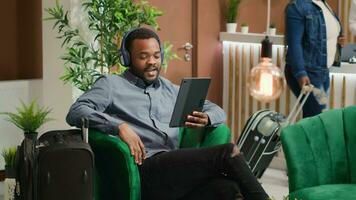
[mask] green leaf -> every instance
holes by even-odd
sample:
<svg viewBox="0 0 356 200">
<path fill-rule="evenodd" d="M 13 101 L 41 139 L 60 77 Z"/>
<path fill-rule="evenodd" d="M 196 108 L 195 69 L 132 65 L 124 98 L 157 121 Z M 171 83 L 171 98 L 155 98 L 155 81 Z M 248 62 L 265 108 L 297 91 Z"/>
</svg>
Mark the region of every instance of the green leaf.
<svg viewBox="0 0 356 200">
<path fill-rule="evenodd" d="M 5 161 L 5 166 L 14 166 L 15 162 L 16 153 L 17 149 L 15 145 L 14 147 L 4 148 L 1 153 L 1 154 Z"/>
<path fill-rule="evenodd" d="M 30 104 L 26 104 L 21 100 L 20 99 L 21 106 L 16 108 L 17 113 L 9 112 L 4 112 L 0 113 L 0 114 L 5 115 L 8 117 L 4 120 L 6 120 L 12 123 L 16 126 L 21 129 L 25 132 L 35 132 L 39 128 L 45 123 L 53 119 L 47 117 L 47 116 L 51 111 L 52 110 L 46 107 L 41 107 L 37 104 L 36 100 L 32 100 Z"/>
<path fill-rule="evenodd" d="M 163 64 L 162 62 L 162 66 L 165 70 L 166 69 L 168 68 L 168 64 L 170 60 L 176 59 L 181 60 L 181 59 L 177 54 L 173 52 L 172 47 L 173 49 L 173 45 L 170 43 L 166 41 L 164 42 L 163 43 L 164 59 Z"/>
<path fill-rule="evenodd" d="M 236 18 L 238 13 L 238 8 L 241 1 L 242 0 L 227 0 L 226 5 L 226 19 L 228 23 L 234 23 L 236 22 Z"/>
</svg>

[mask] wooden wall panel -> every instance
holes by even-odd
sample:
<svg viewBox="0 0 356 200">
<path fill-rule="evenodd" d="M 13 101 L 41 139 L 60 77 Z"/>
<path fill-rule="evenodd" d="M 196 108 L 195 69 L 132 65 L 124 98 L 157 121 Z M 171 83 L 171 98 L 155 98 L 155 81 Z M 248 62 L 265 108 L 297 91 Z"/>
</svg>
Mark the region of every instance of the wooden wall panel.
<svg viewBox="0 0 356 200">
<path fill-rule="evenodd" d="M 42 13 L 41 0 L 13 0 L 9 1 L 3 1 L 0 10 L 0 21 L 3 28 L 0 34 L 0 43 L 2 47 L 0 50 L 0 80 L 33 79 L 42 77 Z"/>
<path fill-rule="evenodd" d="M 18 33 L 17 37 L 18 41 L 17 46 L 18 44 L 18 74 L 17 72 L 18 79 L 27 79 L 42 78 L 42 13 L 42 4 L 41 0 L 18 0 L 18 18 L 17 25 Z"/>
<path fill-rule="evenodd" d="M 16 78 L 17 72 L 17 32 L 18 32 L 16 24 L 17 18 L 17 14 L 16 10 L 17 6 L 17 1 L 2 1 L 0 16 L 0 22 L 2 26 L 0 33 L 0 43 L 2 47 L 0 50 L 0 69 L 1 71 L 0 76 L 0 80 L 5 80 L 14 79 L 15 76 Z"/>
</svg>

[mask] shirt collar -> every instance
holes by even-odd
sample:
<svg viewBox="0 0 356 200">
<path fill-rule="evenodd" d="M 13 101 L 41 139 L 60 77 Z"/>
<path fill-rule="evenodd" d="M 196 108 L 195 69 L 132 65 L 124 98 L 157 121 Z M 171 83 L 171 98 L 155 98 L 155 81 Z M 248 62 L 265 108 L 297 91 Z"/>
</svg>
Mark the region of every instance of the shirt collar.
<svg viewBox="0 0 356 200">
<path fill-rule="evenodd" d="M 136 86 L 141 88 L 144 89 L 150 86 L 151 86 L 151 85 L 147 86 L 145 82 L 139 77 L 134 74 L 129 70 L 126 70 L 123 74 L 124 77 L 130 82 Z M 161 85 L 160 84 L 159 78 L 157 79 L 156 80 L 153 84 L 152 83 L 152 87 L 157 88 Z"/>
</svg>

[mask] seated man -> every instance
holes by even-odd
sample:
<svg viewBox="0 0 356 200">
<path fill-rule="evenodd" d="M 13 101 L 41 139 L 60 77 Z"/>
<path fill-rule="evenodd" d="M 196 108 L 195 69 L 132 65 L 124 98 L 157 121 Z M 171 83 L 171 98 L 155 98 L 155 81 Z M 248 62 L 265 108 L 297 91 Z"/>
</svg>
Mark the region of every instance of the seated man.
<svg viewBox="0 0 356 200">
<path fill-rule="evenodd" d="M 159 38 L 155 32 L 145 28 L 138 28 L 129 32 L 124 36 L 121 48 L 123 55 L 122 64 L 130 68 L 121 75 L 109 75 L 99 78 L 90 90 L 83 94 L 72 106 L 67 116 L 67 121 L 70 125 L 81 126 L 81 117 L 87 117 L 90 121 L 90 128 L 120 137 L 127 144 L 135 161 L 138 165 L 141 179 L 142 199 L 162 199 L 166 200 L 183 199 L 200 199 L 202 194 L 206 195 L 206 199 L 233 200 L 237 199 L 260 200 L 267 200 L 268 196 L 251 172 L 243 157 L 235 145 L 231 143 L 208 148 L 192 149 L 178 149 L 178 140 L 179 128 L 169 128 L 169 122 L 178 92 L 178 87 L 159 75 L 163 56 L 163 52 Z M 187 117 L 186 127 L 197 128 L 209 126 L 213 127 L 223 123 L 226 117 L 224 111 L 213 103 L 206 101 L 202 112 L 194 112 Z"/>
</svg>

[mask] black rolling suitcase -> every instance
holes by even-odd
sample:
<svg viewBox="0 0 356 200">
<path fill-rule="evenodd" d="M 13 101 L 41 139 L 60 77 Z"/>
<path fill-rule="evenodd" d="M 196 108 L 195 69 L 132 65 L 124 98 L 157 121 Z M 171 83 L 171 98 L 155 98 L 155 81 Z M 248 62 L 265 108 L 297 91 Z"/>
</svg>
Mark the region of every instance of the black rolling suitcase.
<svg viewBox="0 0 356 200">
<path fill-rule="evenodd" d="M 84 125 L 82 131 L 77 129 L 52 131 L 47 132 L 40 137 L 38 141 L 39 142 L 37 164 L 38 162 L 37 173 L 37 200 L 93 200 L 93 179 L 94 157 L 88 142 L 88 126 Z M 87 124 L 87 122 L 83 122 L 83 124 Z"/>
<path fill-rule="evenodd" d="M 15 197 L 16 200 L 93 200 L 93 179 L 94 157 L 88 142 L 88 123 L 85 119 L 82 131 L 77 129 L 49 131 L 40 136 L 39 140 L 25 138 L 18 150 L 16 169 L 17 167 Z"/>
<path fill-rule="evenodd" d="M 268 110 L 262 110 L 255 113 L 249 118 L 244 128 L 240 138 L 238 139 L 237 144 L 240 150 L 244 155 L 253 173 L 257 178 L 261 178 L 261 177 L 271 162 L 274 156 L 279 150 L 281 146 L 280 137 L 280 132 L 282 128 L 293 122 L 301 110 L 302 107 L 313 89 L 313 85 L 304 86 L 300 96 L 297 99 L 297 101 L 287 119 L 283 114 L 281 114 L 274 111 Z M 299 102 L 300 106 L 298 107 Z"/>
</svg>

